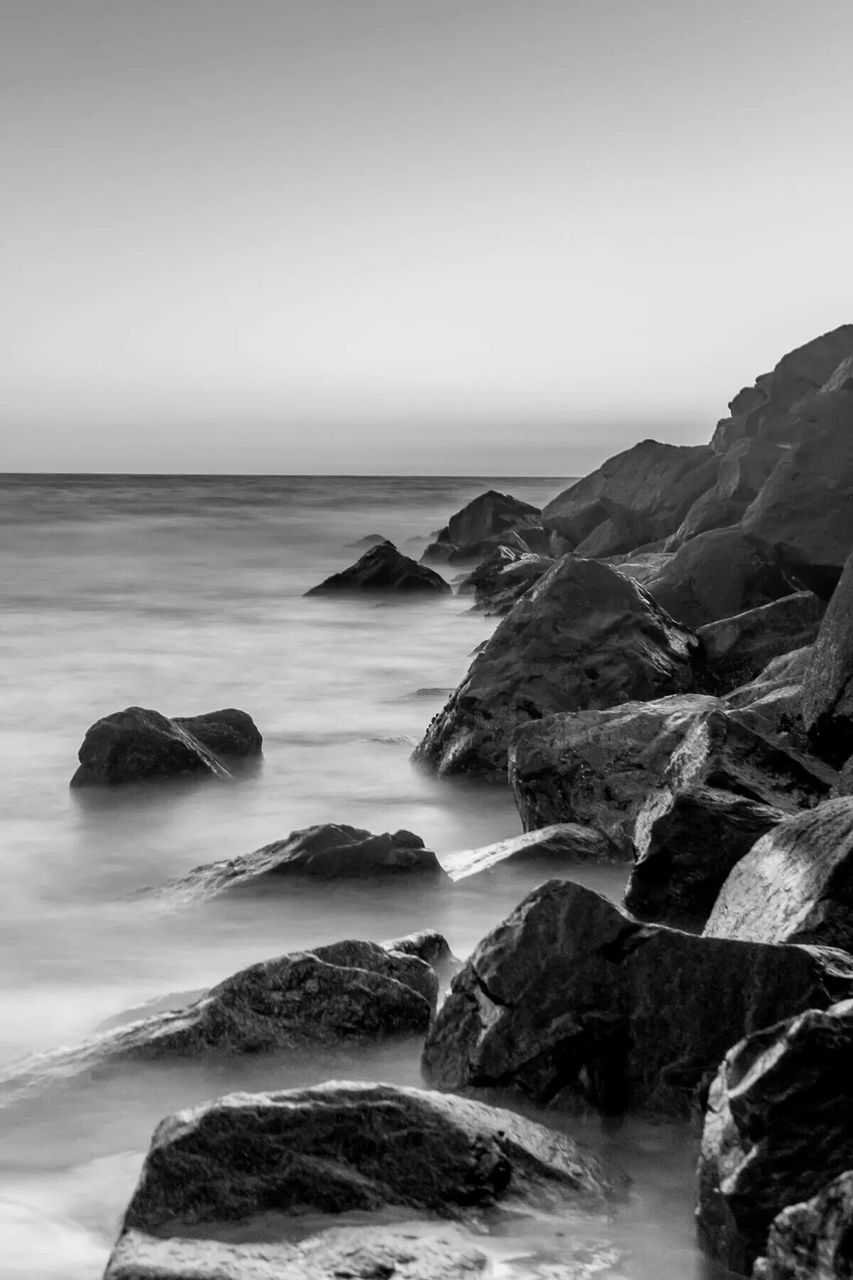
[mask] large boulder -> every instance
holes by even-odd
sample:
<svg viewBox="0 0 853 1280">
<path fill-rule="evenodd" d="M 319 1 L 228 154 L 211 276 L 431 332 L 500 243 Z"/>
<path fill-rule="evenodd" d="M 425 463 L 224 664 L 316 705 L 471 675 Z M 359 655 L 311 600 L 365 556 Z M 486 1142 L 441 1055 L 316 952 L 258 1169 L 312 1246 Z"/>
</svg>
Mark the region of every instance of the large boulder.
<svg viewBox="0 0 853 1280">
<path fill-rule="evenodd" d="M 71 787 L 101 786 L 196 774 L 228 779 L 235 765 L 262 755 L 262 737 L 249 714 L 235 709 L 226 709 L 192 717 L 169 718 L 155 711 L 138 707 L 131 707 L 102 718 L 89 728 L 78 753 L 79 766 L 71 780 Z"/>
<path fill-rule="evenodd" d="M 525 527 L 534 530 L 541 529 L 539 509 L 510 495 L 490 490 L 474 499 L 451 517 L 446 527 L 439 531 L 435 539 L 424 552 L 424 559 L 455 560 L 478 559 L 487 554 L 491 544 L 511 531 Z"/>
<path fill-rule="evenodd" d="M 700 533 L 737 524 L 745 511 L 783 455 L 782 447 L 760 439 L 744 438 L 734 442 L 721 459 L 715 484 L 696 500 L 675 532 L 666 542 L 667 550 L 675 551 L 684 543 Z"/>
<path fill-rule="evenodd" d="M 677 446 L 646 440 L 606 461 L 600 468 L 583 478 L 546 505 L 542 513 L 542 524 L 568 541 L 575 548 L 608 521 L 608 529 L 599 531 L 596 546 L 609 546 L 608 551 L 598 550 L 599 555 L 625 552 L 673 533 L 695 500 L 715 482 L 719 461 L 706 446 Z"/>
<path fill-rule="evenodd" d="M 447 878 L 434 852 L 424 846 L 422 838 L 407 830 L 378 834 L 343 824 L 321 824 L 293 832 L 287 837 L 247 854 L 197 867 L 183 877 L 160 888 L 156 892 L 181 897 L 210 897 L 226 891 L 260 888 L 272 878 L 291 876 L 327 879 L 359 879 L 397 875 L 415 875 L 440 881 Z"/>
<path fill-rule="evenodd" d="M 720 892 L 705 929 L 706 936 L 738 938 L 764 942 L 797 942 L 834 946 L 853 952 L 853 798 L 836 798 L 794 816 L 787 817 L 769 830 L 732 870 Z"/>
<path fill-rule="evenodd" d="M 702 1247 L 732 1270 L 744 1274 L 763 1251 L 772 1221 L 783 1209 L 816 1196 L 830 1180 L 853 1167 L 853 1102 L 849 1086 L 853 1075 L 853 1001 L 825 1009 L 812 1008 L 782 1024 L 765 1027 L 728 1050 L 710 1091 L 699 1165 L 698 1226 Z"/>
<path fill-rule="evenodd" d="M 568 823 L 560 823 L 541 828 L 497 842 L 491 845 L 447 855 L 446 862 L 453 880 L 457 881 L 508 864 L 531 862 L 551 865 L 552 873 L 557 867 L 569 869 L 579 864 L 592 864 L 605 865 L 624 860 L 624 853 L 602 833 L 591 827 Z"/>
<path fill-rule="evenodd" d="M 555 563 L 552 557 L 535 555 L 502 545 L 464 579 L 459 589 L 460 593 L 470 591 L 474 593 L 475 607 L 488 615 L 506 615 L 515 604 Z"/>
<path fill-rule="evenodd" d="M 305 593 L 308 596 L 336 593 L 349 593 L 422 595 L 451 594 L 451 588 L 448 582 L 434 571 L 399 552 L 392 542 L 386 541 L 372 547 L 356 562 L 345 570 L 331 576 Z"/>
<path fill-rule="evenodd" d="M 848 557 L 843 573 L 831 599 L 809 658 L 803 683 L 803 717 L 806 730 L 814 749 L 832 763 L 841 766 L 853 753 L 853 553 Z M 853 504 L 850 513 L 853 519 Z"/>
<path fill-rule="evenodd" d="M 640 586 L 605 564 L 566 555 L 519 600 L 475 658 L 465 678 L 430 725 L 414 756 L 445 773 L 477 773 L 498 778 L 506 776 L 508 739 L 517 726 L 551 713 L 585 708 L 603 708 L 632 699 L 649 699 L 692 688 L 695 678 L 692 659 L 697 643 L 690 631 L 674 622 Z"/>
<path fill-rule="evenodd" d="M 510 1086 L 539 1101 L 570 1108 L 588 1104 L 605 1112 L 638 1111 L 686 1113 L 732 1042 L 757 1029 L 808 1008 L 821 1008 L 853 992 L 853 957 L 798 946 L 774 946 L 700 937 L 659 926 L 639 924 L 597 893 L 570 881 L 550 880 L 535 890 L 476 949 L 459 974 L 427 1037 L 423 1058 L 425 1077 L 436 1086 L 457 1090 L 472 1086 Z"/>
<path fill-rule="evenodd" d="M 771 660 L 812 643 L 817 636 L 824 610 L 824 603 L 811 592 L 795 592 L 771 602 L 699 627 L 696 633 L 702 645 L 702 653 L 715 685 L 720 689 L 732 689 L 755 678 Z"/>
<path fill-rule="evenodd" d="M 764 1256 L 758 1259 L 753 1270 L 753 1280 L 838 1280 L 849 1280 L 853 1275 L 853 1171 L 844 1172 L 810 1200 L 784 1209 L 774 1220 L 769 1233 Z"/>
<path fill-rule="evenodd" d="M 570 1138 L 510 1113 L 474 1101 L 423 1090 L 380 1084 L 332 1082 L 309 1089 L 263 1094 L 234 1094 L 166 1118 L 158 1126 L 124 1219 L 124 1229 L 173 1235 L 189 1226 L 245 1220 L 270 1211 L 295 1215 L 398 1209 L 445 1218 L 462 1218 L 507 1200 L 513 1206 L 554 1206 L 576 1197 L 599 1202 L 612 1186 L 600 1162 L 582 1152 Z"/>
<path fill-rule="evenodd" d="M 775 564 L 746 540 L 738 527 L 703 532 L 684 543 L 658 574 L 646 582 L 646 588 L 659 604 L 684 625 L 694 628 L 765 604 L 791 592 L 791 587 Z"/>
<path fill-rule="evenodd" d="M 782 740 L 800 751 L 810 751 L 802 716 L 802 687 L 810 655 L 810 646 L 806 645 L 771 660 L 756 677 L 726 694 L 724 700 L 728 706 L 747 712 L 752 718 L 760 716 L 770 731 Z M 820 767 L 815 761 L 812 767 Z"/>
</svg>

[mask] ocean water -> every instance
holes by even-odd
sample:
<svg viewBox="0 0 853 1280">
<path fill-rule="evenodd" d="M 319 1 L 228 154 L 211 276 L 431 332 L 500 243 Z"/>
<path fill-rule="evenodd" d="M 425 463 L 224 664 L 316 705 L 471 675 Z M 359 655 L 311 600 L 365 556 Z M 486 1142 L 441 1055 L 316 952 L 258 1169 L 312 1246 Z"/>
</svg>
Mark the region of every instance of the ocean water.
<svg viewBox="0 0 853 1280">
<path fill-rule="evenodd" d="M 242 853 L 314 822 L 342 821 L 380 832 L 405 827 L 419 834 L 450 867 L 456 854 L 520 831 L 509 793 L 500 787 L 437 780 L 411 764 L 412 746 L 495 623 L 473 612 L 464 596 L 419 603 L 304 598 L 304 591 L 361 554 L 350 545 L 367 534 L 381 532 L 415 557 L 452 512 L 490 486 L 540 505 L 565 485 L 559 478 L 30 477 L 0 476 L 0 970 L 0 1084 L 17 1073 L 20 1059 L 76 1042 L 146 1001 L 206 987 L 256 960 L 346 937 L 377 939 L 435 925 L 462 956 L 551 870 L 533 865 L 474 876 L 447 893 L 397 882 L 376 885 L 318 884 L 181 908 L 137 894 L 205 862 Z M 0 1090 L 0 1277 L 4 1280 L 95 1280 L 100 1275 L 154 1126 L 169 1111 L 239 1088 L 271 1089 L 344 1077 L 419 1083 L 418 1044 L 402 1043 L 369 1052 L 138 1068 L 99 1082 L 75 1082 L 30 1102 Z M 692 1237 L 694 1141 L 683 1127 L 582 1125 L 581 1139 L 608 1153 L 631 1176 L 631 1193 L 610 1219 L 556 1223 L 548 1251 L 528 1223 L 490 1242 L 501 1276 L 599 1275 L 605 1280 L 694 1280 L 719 1274 L 700 1258 Z M 264 765 L 233 784 L 201 782 L 118 789 L 100 794 L 68 790 L 84 731 L 99 716 L 135 704 L 182 716 L 233 705 L 251 713 L 264 736 Z M 612 869 L 579 868 L 575 877 L 618 899 L 623 874 Z M 575 1271 L 545 1271 L 555 1256 L 574 1259 Z"/>
</svg>

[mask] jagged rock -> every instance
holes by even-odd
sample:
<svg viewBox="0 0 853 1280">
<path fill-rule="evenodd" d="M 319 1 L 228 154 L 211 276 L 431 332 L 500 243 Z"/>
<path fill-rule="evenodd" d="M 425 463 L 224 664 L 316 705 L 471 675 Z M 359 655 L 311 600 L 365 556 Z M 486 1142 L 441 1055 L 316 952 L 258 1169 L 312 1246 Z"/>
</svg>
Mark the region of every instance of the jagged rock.
<svg viewBox="0 0 853 1280">
<path fill-rule="evenodd" d="M 782 656 L 812 643 L 817 636 L 824 610 L 823 602 L 811 592 L 797 592 L 782 597 L 772 602 L 699 627 L 696 633 L 702 645 L 703 656 L 715 683 L 719 689 L 732 689 L 757 677 L 772 659 Z"/>
<path fill-rule="evenodd" d="M 505 776 L 509 736 L 518 725 L 556 711 L 610 706 L 628 699 L 646 699 L 691 688 L 695 677 L 691 658 L 697 643 L 690 632 L 672 621 L 640 587 L 607 565 L 569 555 L 558 562 L 519 600 L 475 658 L 467 674 L 440 714 L 434 718 L 414 756 L 445 773 L 478 773 L 500 778 Z"/>
<path fill-rule="evenodd" d="M 293 832 L 283 840 L 273 842 L 251 853 L 197 867 L 183 877 L 160 888 L 157 893 L 189 897 L 209 897 L 226 891 L 252 887 L 272 876 L 309 876 L 327 879 L 345 878 L 349 879 L 401 874 L 426 876 L 441 880 L 445 874 L 434 852 L 425 848 L 422 838 L 406 830 L 378 835 L 343 824 L 321 824 Z"/>
<path fill-rule="evenodd" d="M 608 562 L 621 573 L 642 585 L 644 585 L 659 574 L 672 557 L 669 553 L 659 550 L 642 552 L 638 551 L 622 556 L 609 557 Z"/>
<path fill-rule="evenodd" d="M 168 718 L 153 710 L 131 707 L 100 719 L 88 729 L 78 754 L 79 766 L 71 781 L 71 787 L 110 785 L 159 778 L 203 774 L 226 779 L 231 776 L 226 764 L 259 757 L 262 752 L 262 736 L 248 713 L 232 708 L 192 717 Z"/>
<path fill-rule="evenodd" d="M 501 542 L 505 542 L 509 533 L 524 527 L 529 530 L 541 528 L 539 521 L 540 513 L 539 509 L 512 496 L 489 490 L 474 499 L 453 516 L 424 552 L 423 559 L 462 561 L 481 558 Z M 524 543 L 525 550 L 530 548 Z"/>
<path fill-rule="evenodd" d="M 487 1257 L 453 1229 L 438 1234 L 410 1227 L 395 1229 L 388 1227 L 338 1227 L 297 1243 L 226 1243 L 218 1240 L 161 1238 L 134 1230 L 126 1231 L 116 1245 L 103 1280 L 343 1280 L 456 1280 L 472 1280 L 486 1270 Z"/>
<path fill-rule="evenodd" d="M 853 1255 L 850 1250 L 853 1239 L 853 1172 L 847 1170 L 810 1200 L 783 1209 L 771 1226 L 764 1256 L 758 1259 L 753 1270 L 753 1280 L 849 1280 L 853 1273 Z"/>
<path fill-rule="evenodd" d="M 725 695 L 725 702 L 730 706 L 744 711 L 754 718 L 758 716 L 782 741 L 800 751 L 809 751 L 801 712 L 802 684 L 808 663 L 810 647 L 805 646 L 771 660 L 755 679 Z M 815 762 L 812 767 L 821 767 Z"/>
<path fill-rule="evenodd" d="M 699 1165 L 699 1197 L 697 1214 L 700 1240 L 705 1250 L 736 1272 L 746 1273 L 756 1257 L 763 1252 L 771 1222 L 786 1207 L 808 1199 L 822 1190 L 831 1179 L 853 1167 L 853 1110 L 849 1085 L 853 1072 L 853 1001 L 826 1009 L 813 1008 L 780 1025 L 767 1026 L 734 1046 L 725 1056 L 710 1090 Z"/>
<path fill-rule="evenodd" d="M 735 525 L 739 522 L 749 502 L 720 497 L 715 488 L 701 495 L 692 506 L 674 534 L 666 540 L 665 547 L 667 552 L 674 553 L 685 543 L 702 533 Z"/>
<path fill-rule="evenodd" d="M 809 658 L 803 682 L 803 718 L 806 730 L 815 751 L 839 768 L 853 753 L 853 554 L 851 554 L 831 599 Z"/>
<path fill-rule="evenodd" d="M 735 441 L 721 459 L 715 485 L 699 497 L 691 507 L 678 529 L 666 542 L 667 550 L 675 551 L 684 543 L 700 533 L 733 525 L 739 522 L 749 504 L 756 495 L 784 453 L 780 446 L 763 440 L 747 438 Z"/>
<path fill-rule="evenodd" d="M 587 1103 L 605 1112 L 638 1111 L 685 1113 L 731 1043 L 758 1028 L 809 1008 L 819 1008 L 853 992 L 853 957 L 798 946 L 772 946 L 695 936 L 660 926 L 637 923 L 600 895 L 573 882 L 550 880 L 535 890 L 476 949 L 458 976 L 427 1037 L 423 1058 L 425 1077 L 436 1086 L 457 1090 L 471 1086 L 513 1087 L 541 1102 L 572 1108 Z"/>
<path fill-rule="evenodd" d="M 454 882 L 508 863 L 515 863 L 529 860 L 546 861 L 569 868 L 578 864 L 609 864 L 624 860 L 624 853 L 602 833 L 592 828 L 570 823 L 559 823 L 509 838 L 491 845 L 446 856 L 447 864 Z"/>
<path fill-rule="evenodd" d="M 465 578 L 459 588 L 460 592 L 472 590 L 475 598 L 475 607 L 489 615 L 502 615 L 508 613 L 513 606 L 554 564 L 553 558 L 530 554 L 502 545 Z"/>
<path fill-rule="evenodd" d="M 357 562 L 345 570 L 331 576 L 304 594 L 308 596 L 338 592 L 392 593 L 411 594 L 449 594 L 451 590 L 449 583 L 433 570 L 400 553 L 391 542 L 386 541 L 369 549 Z"/>
<path fill-rule="evenodd" d="M 695 500 L 715 482 L 719 459 L 706 446 L 677 446 L 646 440 L 606 461 L 600 468 L 577 482 L 547 505 L 542 512 L 542 525 L 567 540 L 570 547 L 575 547 L 606 521 L 613 520 L 619 528 L 631 529 L 633 548 L 668 536 L 676 529 Z M 630 546 L 613 547 L 612 553 L 632 550 Z"/>
<path fill-rule="evenodd" d="M 291 1214 L 375 1211 L 393 1207 L 450 1218 L 461 1218 L 507 1199 L 511 1205 L 554 1207 L 575 1196 L 599 1202 L 612 1186 L 600 1162 L 582 1152 L 571 1139 L 511 1113 L 465 1099 L 417 1089 L 378 1084 L 331 1082 L 309 1089 L 263 1094 L 234 1094 L 171 1116 L 159 1124 L 124 1220 L 124 1229 L 178 1234 L 188 1226 L 246 1219 L 271 1210 Z"/>
<path fill-rule="evenodd" d="M 734 868 L 723 886 L 705 929 L 706 936 L 738 938 L 763 942 L 797 942 L 839 947 L 853 952 L 853 799 L 841 798 L 829 800 L 808 811 L 790 816 L 767 832 Z"/>
<path fill-rule="evenodd" d="M 684 625 L 695 628 L 767 603 L 792 592 L 790 585 L 772 562 L 746 540 L 738 527 L 700 533 L 683 544 L 659 574 L 647 581 L 646 588 L 661 606 Z"/>
<path fill-rule="evenodd" d="M 730 872 L 760 838 L 786 816 L 782 810 L 747 797 L 714 788 L 699 786 L 674 794 L 671 806 L 649 825 L 630 875 L 624 901 L 627 910 L 638 918 L 693 931 L 701 931 Z"/>
<path fill-rule="evenodd" d="M 620 512 L 607 518 L 593 528 L 574 548 L 574 553 L 582 557 L 603 558 L 627 553 L 645 541 L 646 525 L 629 513 Z"/>
</svg>

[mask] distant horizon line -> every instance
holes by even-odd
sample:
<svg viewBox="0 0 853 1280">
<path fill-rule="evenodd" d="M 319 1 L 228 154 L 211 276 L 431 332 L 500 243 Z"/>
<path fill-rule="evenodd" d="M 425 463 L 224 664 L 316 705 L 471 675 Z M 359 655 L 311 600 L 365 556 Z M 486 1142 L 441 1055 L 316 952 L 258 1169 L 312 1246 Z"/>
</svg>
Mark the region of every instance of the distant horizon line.
<svg viewBox="0 0 853 1280">
<path fill-rule="evenodd" d="M 462 472 L 447 473 L 395 472 L 301 472 L 297 473 L 275 472 L 213 472 L 81 471 L 0 471 L 0 479 L 15 479 L 64 478 L 81 479 L 118 478 L 159 479 L 181 478 L 186 479 L 235 479 L 250 478 L 313 479 L 317 478 L 332 479 L 474 479 L 479 480 L 502 479 L 535 480 L 566 479 L 572 477 L 566 473 L 524 473 L 508 472 L 484 473 Z"/>
</svg>

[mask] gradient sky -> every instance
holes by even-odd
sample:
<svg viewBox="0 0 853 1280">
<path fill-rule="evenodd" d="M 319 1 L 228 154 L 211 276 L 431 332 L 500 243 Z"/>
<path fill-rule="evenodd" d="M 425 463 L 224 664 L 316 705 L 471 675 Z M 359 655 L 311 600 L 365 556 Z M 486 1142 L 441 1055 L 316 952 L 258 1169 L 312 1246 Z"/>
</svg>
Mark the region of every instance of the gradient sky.
<svg viewBox="0 0 853 1280">
<path fill-rule="evenodd" d="M 707 439 L 730 396 L 794 345 L 853 318 L 852 2 L 840 0 L 0 0 L 0 143 L 4 189 L 0 210 L 0 470 L 575 474 L 644 436 L 693 442 Z"/>
</svg>

